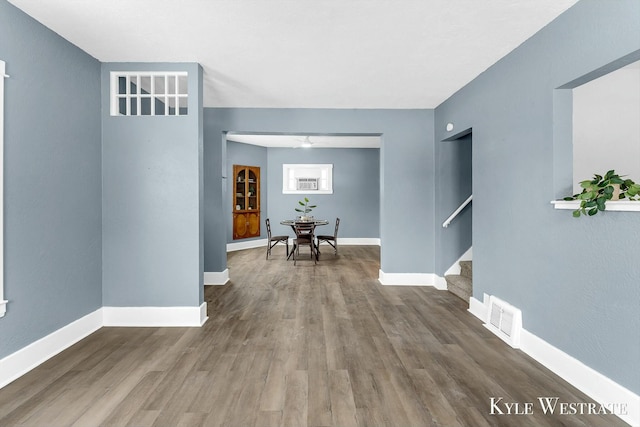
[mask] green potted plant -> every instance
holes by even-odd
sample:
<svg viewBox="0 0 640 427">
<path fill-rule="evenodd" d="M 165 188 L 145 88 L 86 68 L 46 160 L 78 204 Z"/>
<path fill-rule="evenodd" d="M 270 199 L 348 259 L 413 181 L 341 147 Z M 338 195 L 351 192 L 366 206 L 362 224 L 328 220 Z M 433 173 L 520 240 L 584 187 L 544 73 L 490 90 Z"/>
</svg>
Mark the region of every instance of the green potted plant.
<svg viewBox="0 0 640 427">
<path fill-rule="evenodd" d="M 597 174 L 590 180 L 586 180 L 579 182 L 583 192 L 564 198 L 565 201 L 580 200 L 580 208 L 572 212 L 574 217 L 579 217 L 582 215 L 592 216 L 606 209 L 606 202 L 610 200 L 628 199 L 633 201 L 640 200 L 640 185 L 629 179 L 624 179 L 613 170 L 610 170 L 603 176 Z"/>
<path fill-rule="evenodd" d="M 306 196 L 303 200 L 299 201 L 298 200 L 298 204 L 303 207 L 301 208 L 295 208 L 294 211 L 302 213 L 300 220 L 304 221 L 308 221 L 314 217 L 308 216 L 308 215 L 313 209 L 317 207 L 317 205 L 309 205 L 309 200 Z"/>
</svg>

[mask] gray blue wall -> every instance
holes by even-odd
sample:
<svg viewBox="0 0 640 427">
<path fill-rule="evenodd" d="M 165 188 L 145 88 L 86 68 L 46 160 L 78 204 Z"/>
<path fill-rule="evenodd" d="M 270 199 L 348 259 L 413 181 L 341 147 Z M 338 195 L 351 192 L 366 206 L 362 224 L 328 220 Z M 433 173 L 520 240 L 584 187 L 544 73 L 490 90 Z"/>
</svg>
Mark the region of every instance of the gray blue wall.
<svg viewBox="0 0 640 427">
<path fill-rule="evenodd" d="M 205 247 L 205 272 L 220 272 L 226 269 L 227 216 L 228 212 L 223 194 L 226 189 L 226 144 L 223 134 L 228 131 L 278 133 L 310 133 L 325 134 L 346 133 L 382 135 L 382 145 L 379 156 L 380 166 L 380 211 L 381 269 L 386 273 L 433 273 L 435 245 L 434 225 L 434 149 L 433 110 L 343 110 L 321 109 L 247 109 L 207 108 L 204 113 L 205 221 L 204 229 Z M 275 207 L 270 204 L 270 214 Z"/>
<path fill-rule="evenodd" d="M 380 184 L 379 149 L 329 149 L 325 148 L 307 149 L 269 148 L 268 153 L 269 162 L 268 179 L 269 205 L 268 213 L 271 218 L 273 233 L 293 235 L 291 227 L 279 225 L 280 220 L 294 218 L 299 214 L 293 209 L 299 206 L 298 201 L 307 196 L 312 204 L 319 206 L 311 213 L 317 218 L 330 220 L 330 225 L 318 228 L 317 234 L 333 234 L 336 216 L 341 218 L 339 234 L 340 238 L 380 238 Z M 333 164 L 333 194 L 282 194 L 282 164 L 308 163 Z"/>
<path fill-rule="evenodd" d="M 108 63 L 102 65 L 102 117 L 103 221 L 103 305 L 108 306 L 199 306 L 203 301 L 203 278 L 202 205 L 201 201 L 202 181 L 202 117 L 201 113 L 202 71 L 199 65 L 191 63 L 181 64 Z M 184 116 L 144 116 L 130 117 L 109 115 L 109 79 L 110 71 L 188 71 L 189 114 Z"/>
<path fill-rule="evenodd" d="M 5 298 L 9 301 L 6 315 L 0 319 L 0 359 L 101 307 L 101 200 L 100 63 L 5 1 L 0 0 L 0 58 L 7 63 L 7 72 L 11 77 L 5 80 L 5 139 L 4 192 Z"/>
<path fill-rule="evenodd" d="M 554 89 L 640 49 L 640 2 L 633 0 L 611 2 L 582 0 L 498 63 L 493 66 L 437 108 L 435 114 L 436 141 L 448 137 L 445 124 L 452 121 L 458 130 L 473 127 L 473 215 L 474 297 L 482 301 L 483 293 L 495 295 L 522 309 L 524 328 L 636 393 L 640 392 L 640 342 L 638 338 L 640 297 L 640 215 L 636 212 L 610 212 L 590 218 L 573 219 L 570 211 L 553 209 L 549 202 L 557 197 L 555 188 L 571 188 L 571 161 L 554 158 Z M 570 173 L 557 173 L 554 163 L 565 163 L 559 168 Z M 437 174 L 447 165 L 437 165 Z"/>
<path fill-rule="evenodd" d="M 233 164 L 257 166 L 261 167 L 261 238 L 267 238 L 264 221 L 267 217 L 271 218 L 272 230 L 274 234 L 291 234 L 291 228 L 279 225 L 280 220 L 294 218 L 298 214 L 294 209 L 305 194 L 282 194 L 282 164 L 305 164 L 310 163 L 333 164 L 333 177 L 334 193 L 314 195 L 312 192 L 305 195 L 318 207 L 313 211 L 314 217 L 332 220 L 330 227 L 320 229 L 322 233 L 333 234 L 333 222 L 337 216 L 341 218 L 340 238 L 380 238 L 380 174 L 379 149 L 331 149 L 327 148 L 313 149 L 269 148 L 227 141 L 227 174 L 232 177 Z M 225 214 L 227 218 L 227 242 L 232 243 L 253 239 L 232 240 L 232 203 L 231 184 L 227 183 L 225 207 Z"/>
</svg>

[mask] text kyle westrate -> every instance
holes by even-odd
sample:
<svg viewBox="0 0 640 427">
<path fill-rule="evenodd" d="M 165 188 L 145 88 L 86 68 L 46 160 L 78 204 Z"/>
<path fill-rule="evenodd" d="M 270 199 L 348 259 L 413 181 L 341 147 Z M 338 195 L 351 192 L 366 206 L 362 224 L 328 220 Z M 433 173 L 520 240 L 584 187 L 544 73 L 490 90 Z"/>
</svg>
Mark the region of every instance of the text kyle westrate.
<svg viewBox="0 0 640 427">
<path fill-rule="evenodd" d="M 558 397 L 538 397 L 537 402 L 538 406 L 544 414 L 575 415 L 604 415 L 608 414 L 623 415 L 627 415 L 627 403 L 610 403 L 576 402 L 560 402 Z M 536 402 L 507 402 L 501 397 L 490 397 L 490 415 L 529 415 L 533 414 L 536 407 Z"/>
</svg>

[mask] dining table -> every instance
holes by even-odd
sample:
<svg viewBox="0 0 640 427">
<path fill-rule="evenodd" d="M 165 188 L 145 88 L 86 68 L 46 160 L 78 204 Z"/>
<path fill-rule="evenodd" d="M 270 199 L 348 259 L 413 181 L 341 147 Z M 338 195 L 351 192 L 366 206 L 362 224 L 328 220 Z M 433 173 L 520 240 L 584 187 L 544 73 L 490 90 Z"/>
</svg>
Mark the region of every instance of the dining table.
<svg viewBox="0 0 640 427">
<path fill-rule="evenodd" d="M 287 225 L 291 227 L 295 234 L 296 229 L 295 228 L 296 224 L 313 224 L 314 228 L 313 232 L 311 239 L 316 257 L 318 259 L 320 252 L 319 248 L 315 240 L 315 227 L 329 224 L 329 220 L 317 219 L 304 220 L 296 219 L 288 219 L 280 221 L 280 225 Z M 288 259 L 293 254 L 289 254 Z"/>
</svg>

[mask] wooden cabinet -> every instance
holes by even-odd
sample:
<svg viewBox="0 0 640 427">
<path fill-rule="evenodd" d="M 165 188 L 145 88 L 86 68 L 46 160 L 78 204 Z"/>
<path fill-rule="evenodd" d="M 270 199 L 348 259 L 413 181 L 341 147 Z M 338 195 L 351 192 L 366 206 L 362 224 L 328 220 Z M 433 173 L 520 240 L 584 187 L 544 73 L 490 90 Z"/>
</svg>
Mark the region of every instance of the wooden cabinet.
<svg viewBox="0 0 640 427">
<path fill-rule="evenodd" d="M 240 239 L 252 237 L 259 237 L 261 225 L 260 214 L 260 168 L 255 166 L 234 165 L 233 170 L 233 239 Z"/>
</svg>

